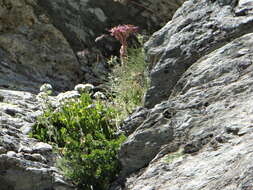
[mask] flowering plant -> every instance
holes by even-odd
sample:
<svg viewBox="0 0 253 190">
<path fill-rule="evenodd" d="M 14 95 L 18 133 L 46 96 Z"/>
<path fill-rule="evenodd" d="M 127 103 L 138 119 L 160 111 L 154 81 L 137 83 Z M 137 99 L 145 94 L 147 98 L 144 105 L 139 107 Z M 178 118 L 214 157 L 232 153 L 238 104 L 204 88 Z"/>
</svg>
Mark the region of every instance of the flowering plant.
<svg viewBox="0 0 253 190">
<path fill-rule="evenodd" d="M 128 24 L 126 25 L 121 25 L 111 28 L 109 31 L 113 37 L 114 36 L 117 40 L 119 40 L 121 44 L 120 53 L 120 55 L 122 63 L 123 63 L 124 57 L 128 56 L 127 55 L 127 39 L 130 35 L 131 34 L 137 33 L 138 29 L 139 28 L 133 25 Z"/>
</svg>

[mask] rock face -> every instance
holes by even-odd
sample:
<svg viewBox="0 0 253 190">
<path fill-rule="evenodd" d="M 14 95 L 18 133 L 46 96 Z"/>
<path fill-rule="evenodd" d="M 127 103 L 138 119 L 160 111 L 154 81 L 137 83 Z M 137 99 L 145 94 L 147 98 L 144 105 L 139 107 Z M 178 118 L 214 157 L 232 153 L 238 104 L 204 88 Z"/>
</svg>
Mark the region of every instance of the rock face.
<svg viewBox="0 0 253 190">
<path fill-rule="evenodd" d="M 74 85 L 83 81 L 97 85 L 103 83 L 109 70 L 108 69 L 103 56 L 109 56 L 112 54 L 117 54 L 119 50 L 119 44 L 108 36 L 109 40 L 103 42 L 102 46 L 95 43 L 95 39 L 113 26 L 120 24 L 133 24 L 139 26 L 141 30 L 154 31 L 160 27 L 158 20 L 159 16 L 149 12 L 136 2 L 140 6 L 134 5 L 131 3 L 127 6 L 111 0 L 100 0 L 96 1 L 86 0 L 57 0 L 53 1 L 49 0 L 40 1 L 34 0 L 0 0 L 0 87 L 11 89 L 31 91 L 37 91 L 38 86 L 44 83 L 50 83 L 58 91 L 72 89 Z M 83 52 L 77 56 L 78 50 Z"/>
<path fill-rule="evenodd" d="M 182 1 L 172 1 L 169 3 L 163 0 L 159 0 L 153 1 L 149 0 L 145 1 L 132 0 L 119 3 L 122 1 L 106 0 L 100 0 L 96 1 L 90 0 L 64 0 L 66 1 L 58 0 L 53 1 L 47 0 L 42 1 L 38 1 L 39 6 L 48 12 L 47 13 L 52 20 L 54 24 L 64 35 L 70 43 L 74 50 L 81 50 L 87 48 L 94 48 L 95 39 L 102 34 L 107 32 L 107 30 L 116 25 L 121 24 L 133 24 L 140 27 L 143 30 L 148 30 L 153 32 L 160 27 L 161 22 L 171 18 L 167 13 L 170 15 L 174 13 L 177 8 L 182 4 Z M 158 11 L 158 9 L 162 9 L 164 11 Z M 164 7 L 160 5 L 165 4 Z"/>
<path fill-rule="evenodd" d="M 152 65 L 150 77 L 151 77 L 151 87 L 147 93 L 146 100 L 146 106 L 151 107 L 164 100 L 168 99 L 174 86 L 185 71 L 194 63 L 199 59 L 227 43 L 239 37 L 252 31 L 252 18 L 243 7 L 238 4 L 238 6 L 232 1 L 228 1 L 227 5 L 222 1 L 216 1 L 213 3 L 210 1 L 204 1 L 200 2 L 196 1 L 187 1 L 182 7 L 174 16 L 172 21 L 159 31 L 155 33 L 146 45 L 149 60 Z M 241 14 L 247 14 L 242 16 Z"/>
<path fill-rule="evenodd" d="M 171 19 L 176 10 L 182 5 L 185 0 L 134 0 L 113 0 L 119 2 L 127 6 L 128 10 L 131 9 L 132 11 L 141 15 L 145 18 L 145 22 L 149 27 L 149 29 L 153 31 L 156 27 L 157 26 L 163 26 L 167 21 Z M 143 22 L 138 19 L 140 23 Z"/>
<path fill-rule="evenodd" d="M 0 87 L 4 88 L 34 91 L 41 84 L 45 82 L 50 83 L 58 90 L 62 90 L 72 86 L 80 80 L 80 65 L 72 49 L 60 31 L 51 24 L 49 18 L 43 13 L 37 14 L 34 9 L 37 5 L 35 1 L 28 1 L 22 0 L 18 1 L 12 0 L 5 1 L 1 0 L 0 4 L 0 71 L 1 75 L 0 80 Z"/>
<path fill-rule="evenodd" d="M 121 129 L 129 137 L 120 149 L 119 156 L 123 167 L 120 178 L 111 189 L 132 190 L 208 190 L 220 189 L 229 190 L 253 190 L 253 100 L 253 3 L 249 0 L 188 0 L 175 14 L 172 20 L 152 36 L 145 46 L 150 66 L 151 87 L 148 91 L 145 100 L 145 108 L 140 108 L 125 121 Z M 169 1 L 158 0 L 154 1 L 128 0 L 117 2 L 106 0 L 65 0 L 45 1 L 27 0 L 0 0 L 0 190 L 68 190 L 73 189 L 54 166 L 57 155 L 53 154 L 51 146 L 27 137 L 37 115 L 41 114 L 41 110 L 33 92 L 38 91 L 40 84 L 48 82 L 58 91 L 71 88 L 80 81 L 84 81 L 99 84 L 105 79 L 107 70 L 101 50 L 93 40 L 107 28 L 133 20 L 131 24 L 140 25 L 146 30 L 150 26 L 155 28 L 166 19 L 170 19 L 169 6 L 159 6 Z M 115 46 L 107 46 L 105 52 L 114 51 Z M 140 19 L 133 19 L 140 14 Z M 78 54 L 79 50 L 85 50 Z"/>
<path fill-rule="evenodd" d="M 143 4 L 138 2 L 124 4 L 110 0 L 42 0 L 0 0 L 0 190 L 69 190 L 74 188 L 66 182 L 55 166 L 56 156 L 49 144 L 42 143 L 28 136 L 35 119 L 42 112 L 38 101 L 33 94 L 38 92 L 42 83 L 50 83 L 57 92 L 71 89 L 80 82 L 87 82 L 96 85 L 104 82 L 108 72 L 104 57 L 117 54 L 119 49 L 119 43 L 113 39 L 107 36 L 106 41 L 95 43 L 95 39 L 112 27 L 119 24 L 133 24 L 139 26 L 141 30 L 154 31 L 160 27 L 161 15 L 155 14 L 148 9 L 154 9 L 161 1 L 152 2 L 148 1 Z M 167 7 L 169 12 L 176 8 Z"/>
<path fill-rule="evenodd" d="M 146 117 L 139 117 L 135 131 L 129 135 L 128 139 L 122 146 L 120 152 L 120 159 L 123 166 L 122 176 L 127 176 L 121 188 L 125 190 L 210 190 L 216 189 L 237 190 L 246 190 L 253 189 L 253 163 L 252 159 L 253 153 L 253 108 L 252 98 L 253 94 L 253 26 L 252 1 L 229 1 L 191 0 L 186 2 L 176 13 L 171 21 L 163 28 L 154 34 L 146 45 L 149 59 L 152 63 L 151 70 L 151 88 L 146 95 L 146 106 L 151 109 L 146 110 Z"/>
<path fill-rule="evenodd" d="M 48 144 L 40 142 L 27 136 L 36 117 L 41 113 L 39 105 L 34 95 L 28 92 L 13 91 L 7 90 L 0 90 L 0 95 L 1 99 L 0 104 L 0 180 L 0 190 L 44 190 L 48 189 L 61 190 L 70 190 L 74 188 L 64 181 L 63 177 L 54 166 L 56 156 L 52 151 L 52 146 Z"/>
</svg>

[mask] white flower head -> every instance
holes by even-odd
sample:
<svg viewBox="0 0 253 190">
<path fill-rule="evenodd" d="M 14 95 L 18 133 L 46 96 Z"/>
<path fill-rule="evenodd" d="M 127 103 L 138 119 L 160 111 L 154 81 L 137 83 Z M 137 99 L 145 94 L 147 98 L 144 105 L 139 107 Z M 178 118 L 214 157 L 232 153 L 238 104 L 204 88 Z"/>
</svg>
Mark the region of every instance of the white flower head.
<svg viewBox="0 0 253 190">
<path fill-rule="evenodd" d="M 80 93 L 87 93 L 93 90 L 94 88 L 95 87 L 91 84 L 80 84 L 76 85 L 74 89 L 76 90 L 74 91 L 78 91 Z"/>
<path fill-rule="evenodd" d="M 66 91 L 68 92 L 60 93 L 57 97 L 58 102 L 60 102 L 64 103 L 64 102 L 72 99 L 76 99 L 80 97 L 80 94 L 78 92 L 74 91 Z"/>
<path fill-rule="evenodd" d="M 102 92 L 98 91 L 99 92 L 97 92 L 92 96 L 96 99 L 106 99 L 106 97 Z"/>
<path fill-rule="evenodd" d="M 51 85 L 51 84 L 46 83 L 44 84 L 40 87 L 40 92 L 43 92 L 48 94 L 48 95 L 52 93 L 53 89 Z"/>
</svg>

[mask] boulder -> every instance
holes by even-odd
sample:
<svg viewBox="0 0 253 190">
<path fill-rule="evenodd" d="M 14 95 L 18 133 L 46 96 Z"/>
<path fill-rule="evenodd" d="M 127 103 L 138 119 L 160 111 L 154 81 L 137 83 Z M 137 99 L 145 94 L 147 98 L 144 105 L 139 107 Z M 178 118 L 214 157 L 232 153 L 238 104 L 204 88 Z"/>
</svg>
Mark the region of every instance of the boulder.
<svg viewBox="0 0 253 190">
<path fill-rule="evenodd" d="M 123 167 L 122 176 L 117 183 L 123 184 L 121 188 L 113 186 L 113 189 L 126 189 L 137 190 L 142 189 L 177 190 L 193 190 L 233 189 L 247 190 L 253 188 L 252 183 L 253 130 L 252 125 L 253 105 L 252 101 L 253 91 L 252 87 L 253 65 L 252 59 L 253 55 L 253 16 L 249 2 L 242 1 L 209 1 L 191 0 L 186 2 L 176 13 L 173 18 L 167 25 L 154 35 L 146 45 L 149 60 L 153 60 L 151 68 L 151 81 L 153 91 L 149 90 L 146 101 L 149 113 L 142 123 L 138 125 L 121 147 L 119 156 Z M 244 15 L 237 15 L 236 11 L 245 9 Z"/>
<path fill-rule="evenodd" d="M 112 55 L 118 54 L 120 46 L 116 40 L 111 38 L 101 43 L 95 43 L 95 39 L 105 33 L 108 35 L 108 29 L 116 25 L 123 24 L 133 24 L 139 26 L 141 30 L 151 32 L 157 30 L 160 26 L 161 16 L 155 13 L 158 8 L 164 2 L 160 0 L 154 2 L 148 1 L 143 4 L 143 1 L 130 1 L 126 5 L 110 0 L 99 0 L 95 1 L 87 0 L 76 1 L 68 0 L 53 0 L 55 1 L 45 0 L 41 1 L 35 0 L 6 0 L 0 0 L 0 77 L 0 87 L 17 90 L 24 90 L 34 92 L 38 92 L 38 87 L 45 83 L 49 83 L 57 92 L 72 89 L 77 84 L 81 82 L 85 82 L 97 85 L 101 84 L 107 79 L 108 67 L 104 56 L 109 57 Z M 167 10 L 164 5 L 162 13 L 173 12 L 181 3 L 173 3 L 178 5 L 172 8 L 172 10 L 170 5 Z"/>
<path fill-rule="evenodd" d="M 199 2 L 197 1 L 186 1 L 183 5 L 175 14 L 173 18 L 165 27 L 153 34 L 149 41 L 144 45 L 147 53 L 147 58 L 151 64 L 150 69 L 151 86 L 146 94 L 145 102 L 145 106 L 150 108 L 164 100 L 168 99 L 175 85 L 183 73 L 194 63 L 199 59 L 227 43 L 232 41 L 237 38 L 252 31 L 252 14 L 247 14 L 244 16 L 236 16 L 236 11 L 238 7 L 243 8 L 243 3 L 237 6 L 233 1 L 229 1 L 228 5 L 223 3 L 223 1 L 216 1 L 214 2 L 207 0 Z M 248 5 L 244 5 L 244 7 L 248 7 Z"/>
<path fill-rule="evenodd" d="M 163 17 L 160 13 L 167 14 L 176 9 L 163 6 L 163 11 L 155 13 L 159 5 L 167 1 L 134 1 L 122 4 L 113 0 L 53 0 L 0 0 L 0 190 L 67 190 L 74 189 L 72 184 L 68 183 L 61 173 L 55 166 L 58 155 L 52 151 L 52 146 L 29 137 L 32 127 L 38 116 L 42 114 L 43 103 L 57 102 L 57 98 L 49 95 L 49 91 L 54 90 L 53 96 L 60 93 L 61 99 L 79 97 L 79 92 L 67 90 L 73 89 L 76 84 L 89 83 L 97 86 L 93 92 L 103 90 L 102 85 L 107 78 L 108 68 L 106 61 L 106 57 L 117 54 L 120 46 L 118 42 L 109 36 L 105 41 L 96 43 L 95 39 L 104 33 L 108 36 L 107 30 L 116 25 L 123 24 L 133 24 L 148 32 L 153 32 L 160 27 Z M 134 129 L 146 116 L 146 112 L 140 115 L 136 114 L 137 121 L 132 124 Z M 167 136 L 163 136 L 162 143 Z M 41 84 L 47 84 L 40 88 Z M 159 144 L 153 146 L 158 148 Z M 36 95 L 40 91 L 40 95 Z"/>
<path fill-rule="evenodd" d="M 81 73 L 80 70 L 80 65 L 70 45 L 63 35 L 50 21 L 44 12 L 37 12 L 35 8 L 39 5 L 33 0 L 29 1 L 21 0 L 20 1 L 12 0 L 5 1 L 1 0 L 0 3 L 0 73 L 0 88 L 6 88 L 19 90 L 38 91 L 39 86 L 44 83 L 50 83 L 58 91 L 70 88 L 71 87 L 80 80 Z"/>
<path fill-rule="evenodd" d="M 15 91 L 11 90 L 4 90 L 0 89 L 0 95 L 4 98 L 3 102 L 0 102 L 0 180 L 0 190 L 43 190 L 47 189 L 62 190 L 74 190 L 73 186 L 67 182 L 57 169 L 54 166 L 57 155 L 52 152 L 52 146 L 48 144 L 40 142 L 28 136 L 28 132 L 35 121 L 38 112 L 41 113 L 39 104 L 36 100 L 36 96 L 28 92 Z"/>
<path fill-rule="evenodd" d="M 144 24 L 149 25 L 148 29 L 152 31 L 155 31 L 162 26 L 167 23 L 167 21 L 171 19 L 176 10 L 182 5 L 185 0 L 169 0 L 171 1 L 165 0 L 113 0 L 127 6 L 128 10 L 130 9 L 133 13 L 131 14 L 139 12 L 137 13 L 144 18 L 145 18 L 145 22 L 142 21 L 138 19 L 139 21 L 135 20 L 137 21 L 132 20 L 132 22 L 140 22 L 140 27 Z M 152 26 L 152 28 L 149 27 Z"/>
</svg>

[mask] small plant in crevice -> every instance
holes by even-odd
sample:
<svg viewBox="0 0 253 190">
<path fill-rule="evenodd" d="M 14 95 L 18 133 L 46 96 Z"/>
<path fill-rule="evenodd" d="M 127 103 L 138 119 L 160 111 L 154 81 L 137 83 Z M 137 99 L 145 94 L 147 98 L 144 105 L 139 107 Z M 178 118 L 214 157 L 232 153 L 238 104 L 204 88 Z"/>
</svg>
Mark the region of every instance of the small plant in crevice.
<svg viewBox="0 0 253 190">
<path fill-rule="evenodd" d="M 69 101 L 54 111 L 52 110 L 45 110 L 43 115 L 39 118 L 32 131 L 31 136 L 36 138 L 44 142 L 50 142 L 56 146 L 62 157 L 58 162 L 58 167 L 64 172 L 65 176 L 73 182 L 79 189 L 94 190 L 105 190 L 109 188 L 109 184 L 117 177 L 120 169 L 120 165 L 117 156 L 117 152 L 121 144 L 125 138 L 124 136 L 115 136 L 116 128 L 113 121 L 116 114 L 114 109 L 105 102 L 99 100 L 93 101 L 89 94 L 83 93 L 78 101 Z"/>
<path fill-rule="evenodd" d="M 128 53 L 127 60 L 127 64 L 122 65 L 116 64 L 115 65 L 112 70 L 109 82 L 110 88 L 113 93 L 112 101 L 116 110 L 118 115 L 117 120 L 119 122 L 126 118 L 136 107 L 143 105 L 143 101 L 144 95 L 148 87 L 147 72 L 147 63 L 145 63 L 143 45 L 139 48 L 129 48 Z M 137 36 L 139 40 L 140 44 L 143 44 L 142 40 L 142 36 Z M 114 60 L 115 63 L 115 59 Z"/>
<path fill-rule="evenodd" d="M 183 150 L 179 149 L 181 150 L 179 150 L 176 152 L 170 153 L 167 155 L 166 155 L 164 160 L 166 163 L 170 163 L 179 158 L 183 156 Z"/>
</svg>

